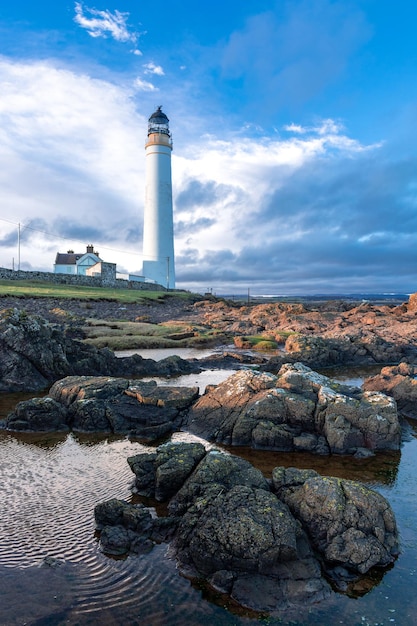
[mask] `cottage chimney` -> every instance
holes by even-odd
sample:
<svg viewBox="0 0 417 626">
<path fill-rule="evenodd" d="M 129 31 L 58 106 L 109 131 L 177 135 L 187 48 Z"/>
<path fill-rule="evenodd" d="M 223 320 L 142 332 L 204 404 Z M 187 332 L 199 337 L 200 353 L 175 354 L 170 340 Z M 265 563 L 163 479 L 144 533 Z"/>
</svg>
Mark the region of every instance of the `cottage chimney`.
<svg viewBox="0 0 417 626">
<path fill-rule="evenodd" d="M 92 244 L 90 244 L 86 246 L 87 253 L 94 253 L 94 246 Z"/>
</svg>

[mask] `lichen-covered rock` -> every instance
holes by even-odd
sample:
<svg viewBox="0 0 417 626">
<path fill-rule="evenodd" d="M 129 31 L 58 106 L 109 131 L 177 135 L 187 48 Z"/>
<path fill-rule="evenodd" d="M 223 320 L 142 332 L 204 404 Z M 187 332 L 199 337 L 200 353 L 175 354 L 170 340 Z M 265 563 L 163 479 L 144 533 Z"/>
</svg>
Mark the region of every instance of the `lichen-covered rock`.
<svg viewBox="0 0 417 626">
<path fill-rule="evenodd" d="M 216 496 L 220 493 L 228 491 L 232 488 L 243 484 L 251 488 L 269 491 L 269 485 L 263 474 L 249 463 L 243 459 L 214 450 L 210 450 L 196 467 L 192 475 L 170 501 L 168 507 L 170 514 L 175 516 L 181 515 L 201 496 L 205 498 L 212 495 Z"/>
<path fill-rule="evenodd" d="M 180 521 L 172 545 L 180 568 L 189 575 L 203 576 L 244 606 L 259 610 L 282 608 L 287 605 L 321 600 L 331 593 L 328 584 L 322 577 L 318 561 L 314 557 L 304 532 L 287 507 L 270 492 L 262 489 L 242 485 L 214 494 L 213 490 L 195 499 L 195 503 L 187 509 Z M 257 586 L 261 580 L 265 584 L 261 597 Z"/>
<path fill-rule="evenodd" d="M 169 442 L 157 448 L 157 452 L 144 453 L 128 458 L 129 466 L 135 474 L 135 490 L 140 494 L 152 497 L 159 501 L 166 501 L 180 489 L 207 452 L 201 443 L 193 443 Z"/>
<path fill-rule="evenodd" d="M 143 511 L 131 510 L 127 504 L 111 501 L 96 509 L 96 521 L 101 533 L 102 549 L 137 553 L 147 546 L 147 541 L 170 540 L 170 551 L 183 575 L 205 579 L 217 590 L 228 595 L 241 605 L 256 610 L 275 610 L 297 605 L 315 603 L 331 595 L 331 589 L 322 571 L 342 590 L 375 567 L 388 567 L 398 555 L 398 533 L 394 516 L 388 503 L 382 496 L 358 483 L 332 478 L 321 478 L 316 471 L 277 467 L 273 471 L 272 481 L 267 481 L 259 470 L 243 459 L 215 450 L 205 451 L 200 443 L 172 442 L 159 447 L 152 452 L 131 457 L 129 463 L 136 476 L 136 487 L 146 489 L 146 495 L 168 500 L 167 518 L 154 518 L 147 524 Z M 138 538 L 133 538 L 138 525 Z"/>
<path fill-rule="evenodd" d="M 277 375 L 247 370 L 238 372 L 216 387 L 207 389 L 205 394 L 191 406 L 186 424 L 190 431 L 209 440 L 224 444 L 287 451 L 306 450 L 321 454 L 335 453 L 354 454 L 361 450 L 399 449 L 401 434 L 395 401 L 383 394 L 362 392 L 356 388 L 343 385 L 315 372 L 301 363 L 283 365 Z"/>
<path fill-rule="evenodd" d="M 375 566 L 384 567 L 393 562 L 399 553 L 399 539 L 394 514 L 389 504 L 383 496 L 359 483 L 343 479 L 321 477 L 315 472 L 292 469 L 288 470 L 281 467 L 273 470 L 273 488 L 278 497 L 287 504 L 296 518 L 300 520 L 314 547 L 322 555 L 326 568 L 331 569 L 341 565 L 351 571 L 362 574 Z"/>
<path fill-rule="evenodd" d="M 168 500 L 168 519 L 176 521 L 171 547 L 182 572 L 189 576 L 204 577 L 217 589 L 228 594 L 242 605 L 258 610 L 274 609 L 298 603 L 319 601 L 330 593 L 329 585 L 322 576 L 319 563 L 313 554 L 304 531 L 285 505 L 271 492 L 268 482 L 261 473 L 245 460 L 214 450 L 206 452 L 201 444 L 186 444 L 177 442 L 160 446 L 154 453 L 137 455 L 129 459 L 129 463 L 136 476 L 136 486 L 149 485 L 149 472 L 154 471 L 154 495 L 163 494 Z M 259 592 L 263 582 L 264 593 Z M 174 483 L 177 491 L 173 493 Z"/>
<path fill-rule="evenodd" d="M 136 488 L 146 490 L 146 495 L 168 501 L 167 518 L 147 517 L 145 509 L 115 500 L 96 506 L 95 513 L 102 549 L 113 554 L 139 553 L 151 548 L 155 541 L 170 541 L 170 554 L 176 558 L 180 570 L 187 576 L 206 579 L 215 589 L 227 594 L 241 605 L 258 611 L 275 610 L 296 605 L 316 603 L 332 593 L 322 570 L 341 588 L 349 582 L 356 580 L 375 566 L 383 568 L 391 564 L 398 554 L 398 534 L 395 519 L 389 504 L 382 496 L 358 483 L 334 478 L 322 478 L 315 471 L 278 467 L 273 470 L 272 481 L 267 481 L 259 470 L 243 459 L 217 450 L 206 451 L 200 443 L 170 442 L 152 451 L 131 457 L 128 462 L 136 477 Z"/>
</svg>

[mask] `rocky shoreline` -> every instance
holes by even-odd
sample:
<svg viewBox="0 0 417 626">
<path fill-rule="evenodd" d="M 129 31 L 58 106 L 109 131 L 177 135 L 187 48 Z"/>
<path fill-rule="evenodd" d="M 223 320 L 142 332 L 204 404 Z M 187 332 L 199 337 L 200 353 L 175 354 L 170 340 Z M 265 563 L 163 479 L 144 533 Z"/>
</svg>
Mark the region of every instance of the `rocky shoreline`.
<svg viewBox="0 0 417 626">
<path fill-rule="evenodd" d="M 352 455 L 359 459 L 382 450 L 400 450 L 402 416 L 416 418 L 417 332 L 417 294 L 400 306 L 336 303 L 314 305 L 278 303 L 244 306 L 221 301 L 171 302 L 170 309 L 160 309 L 165 304 L 151 305 L 152 321 L 182 320 L 217 330 L 241 343 L 250 335 L 275 340 L 281 347 L 271 357 L 238 351 L 203 360 L 186 360 L 175 356 L 158 362 L 138 356 L 117 358 L 111 350 L 96 348 L 74 338 L 74 329 L 93 313 L 102 319 L 123 319 L 145 315 L 140 307 L 106 303 L 35 301 L 26 310 L 17 299 L 2 300 L 15 306 L 0 311 L 0 391 L 38 391 L 50 388 L 48 395 L 19 403 L 0 426 L 11 431 L 49 431 L 106 432 L 156 444 L 162 439 L 167 443 L 128 460 L 135 477 L 135 492 L 168 504 L 168 516 L 154 518 L 145 506 L 113 500 L 97 505 L 95 512 L 103 552 L 115 555 L 135 554 L 151 549 L 155 542 L 168 542 L 183 574 L 205 580 L 243 606 L 262 611 L 317 602 L 330 596 L 332 589 L 347 590 L 349 583 L 376 567 L 384 569 L 393 563 L 399 552 L 398 529 L 387 499 L 360 484 L 319 475 L 311 470 L 276 468 L 269 482 L 247 462 L 221 450 L 208 451 L 203 444 L 180 444 L 168 441 L 171 434 L 181 429 L 220 445 L 253 447 L 258 449 Z M 237 372 L 218 386 L 209 386 L 201 395 L 197 388 L 163 387 L 139 379 L 152 376 L 174 377 L 209 367 L 228 367 L 234 362 Z M 384 364 L 381 374 L 366 380 L 362 390 L 343 385 L 313 370 L 337 365 Z"/>
</svg>

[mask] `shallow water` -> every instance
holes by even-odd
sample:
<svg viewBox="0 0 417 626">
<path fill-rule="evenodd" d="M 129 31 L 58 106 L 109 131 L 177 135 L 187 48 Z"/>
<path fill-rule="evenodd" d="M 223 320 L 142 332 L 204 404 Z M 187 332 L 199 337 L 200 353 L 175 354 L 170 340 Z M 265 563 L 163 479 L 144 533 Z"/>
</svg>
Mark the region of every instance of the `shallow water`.
<svg viewBox="0 0 417 626">
<path fill-rule="evenodd" d="M 135 354 L 138 354 L 144 358 L 158 361 L 173 355 L 177 355 L 184 359 L 203 358 L 207 357 L 218 352 L 222 352 L 223 348 L 216 349 L 216 348 L 201 349 L 195 348 L 150 348 L 146 349 L 123 350 L 117 351 L 115 353 L 117 357 L 124 357 L 131 356 Z"/>
<path fill-rule="evenodd" d="M 65 435 L 14 434 L 2 432 L 0 436 L 0 469 L 2 497 L 0 516 L 0 622 L 2 626 L 29 624 L 39 626 L 67 624 L 88 625 L 144 624 L 178 626 L 188 625 L 245 626 L 259 624 L 259 616 L 235 607 L 223 597 L 178 575 L 174 562 L 168 558 L 166 545 L 157 546 L 150 554 L 120 560 L 110 559 L 100 553 L 94 531 L 93 507 L 96 503 L 112 497 L 131 499 L 130 486 L 133 476 L 126 461 L 127 457 L 144 449 L 140 444 L 117 438 Z M 276 465 L 311 467 L 323 474 L 345 477 L 366 482 L 386 497 L 394 509 L 401 536 L 401 555 L 389 571 L 365 579 L 352 590 L 353 598 L 338 594 L 316 606 L 276 615 L 261 622 L 275 625 L 286 624 L 417 625 L 417 598 L 414 591 L 417 580 L 417 425 L 411 424 L 408 440 L 404 442 L 401 452 L 379 454 L 372 458 L 360 460 L 340 456 L 320 457 L 309 455 L 233 449 L 269 475 Z M 20 396 L 16 394 L 0 398 L 0 414 L 7 413 Z M 45 557 L 52 557 L 51 566 L 43 564 Z M 187 438 L 184 432 L 177 437 Z"/>
</svg>

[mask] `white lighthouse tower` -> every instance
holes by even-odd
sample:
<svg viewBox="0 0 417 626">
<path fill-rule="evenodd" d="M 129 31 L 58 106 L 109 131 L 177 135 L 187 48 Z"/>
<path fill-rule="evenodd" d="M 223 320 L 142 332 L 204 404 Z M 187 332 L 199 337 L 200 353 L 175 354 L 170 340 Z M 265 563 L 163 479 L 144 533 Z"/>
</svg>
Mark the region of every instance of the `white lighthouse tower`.
<svg viewBox="0 0 417 626">
<path fill-rule="evenodd" d="M 169 120 L 159 105 L 148 121 L 148 135 L 145 147 L 146 151 L 146 178 L 143 239 L 143 275 L 168 288 L 175 288 L 175 278 L 172 195 L 171 162 L 172 140 L 169 128 Z"/>
</svg>

